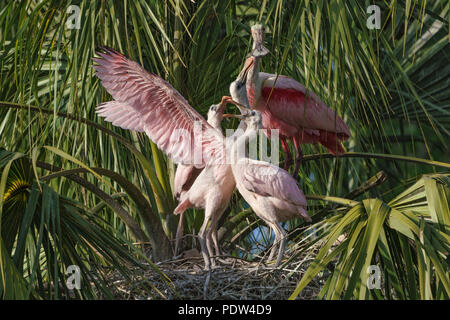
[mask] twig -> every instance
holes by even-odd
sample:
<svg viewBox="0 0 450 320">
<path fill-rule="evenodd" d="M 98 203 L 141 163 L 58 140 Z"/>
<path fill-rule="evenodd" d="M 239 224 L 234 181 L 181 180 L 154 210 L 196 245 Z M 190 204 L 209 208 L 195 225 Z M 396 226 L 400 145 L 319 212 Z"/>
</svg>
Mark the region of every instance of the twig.
<svg viewBox="0 0 450 320">
<path fill-rule="evenodd" d="M 204 284 L 203 293 L 203 297 L 205 301 L 207 298 L 207 294 L 208 288 L 210 281 L 211 275 L 211 271 L 210 269 L 206 276 L 206 279 Z"/>
</svg>

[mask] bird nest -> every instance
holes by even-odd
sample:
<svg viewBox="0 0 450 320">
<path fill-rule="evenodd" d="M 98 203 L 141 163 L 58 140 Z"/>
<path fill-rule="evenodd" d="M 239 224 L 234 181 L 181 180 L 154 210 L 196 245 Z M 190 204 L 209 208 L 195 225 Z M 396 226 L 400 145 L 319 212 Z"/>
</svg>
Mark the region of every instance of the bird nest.
<svg viewBox="0 0 450 320">
<path fill-rule="evenodd" d="M 279 300 L 289 298 L 306 270 L 313 259 L 313 250 L 294 258 L 277 268 L 260 262 L 251 262 L 234 257 L 227 257 L 220 260 L 216 268 L 211 271 L 203 271 L 203 260 L 196 249 L 191 249 L 180 258 L 158 263 L 157 267 L 167 278 L 163 276 L 156 270 L 151 268 L 132 279 L 126 280 L 117 272 L 113 272 L 108 276 L 112 284 L 116 299 L 134 300 L 153 299 L 219 300 L 223 299 L 236 300 L 259 300 L 266 299 Z M 312 299 L 316 298 L 325 279 L 316 276 L 300 294 L 296 299 Z M 147 290 L 142 289 L 147 285 Z"/>
</svg>

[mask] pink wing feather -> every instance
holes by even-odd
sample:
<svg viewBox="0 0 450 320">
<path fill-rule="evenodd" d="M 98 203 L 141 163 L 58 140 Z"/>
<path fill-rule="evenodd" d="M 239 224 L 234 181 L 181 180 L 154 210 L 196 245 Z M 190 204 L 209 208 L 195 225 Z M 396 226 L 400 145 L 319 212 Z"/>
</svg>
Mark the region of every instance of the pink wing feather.
<svg viewBox="0 0 450 320">
<path fill-rule="evenodd" d="M 285 170 L 266 162 L 249 159 L 242 159 L 237 164 L 240 173 L 242 178 L 241 181 L 248 190 L 263 196 L 271 196 L 294 204 L 300 206 L 306 206 L 307 204 L 306 199 L 302 191 L 298 187 L 295 179 Z"/>
<path fill-rule="evenodd" d="M 121 102 L 117 101 L 109 101 L 98 105 L 96 111 L 98 115 L 105 117 L 105 120 L 111 122 L 116 125 L 124 129 L 133 130 L 140 132 L 144 132 L 144 127 L 139 115 L 131 106 L 126 103 Z"/>
<path fill-rule="evenodd" d="M 162 150 L 177 163 L 199 167 L 203 167 L 207 164 L 218 163 L 223 163 L 225 157 L 223 137 L 196 111 L 192 108 L 180 93 L 167 82 L 158 76 L 147 71 L 138 64 L 128 59 L 123 55 L 109 48 L 102 48 L 102 52 L 96 52 L 101 58 L 92 58 L 98 64 L 94 66 L 96 73 L 102 84 L 115 100 L 99 105 L 97 109 L 98 114 L 119 127 L 145 132 L 149 137 Z"/>
<path fill-rule="evenodd" d="M 300 126 L 307 129 L 317 129 L 340 134 L 341 138 L 348 138 L 350 135 L 350 130 L 343 120 L 331 109 L 324 104 L 316 94 L 306 89 L 303 85 L 291 78 L 281 75 L 276 78 L 276 75 L 270 74 L 260 73 L 264 80 L 262 86 L 261 95 L 270 111 L 280 119 L 293 126 Z"/>
<path fill-rule="evenodd" d="M 180 164 L 177 168 L 174 179 L 174 194 L 176 199 L 180 201 L 180 196 L 183 191 L 188 191 L 199 175 L 202 171 L 202 169 L 196 168 L 193 166 L 187 166 Z"/>
</svg>

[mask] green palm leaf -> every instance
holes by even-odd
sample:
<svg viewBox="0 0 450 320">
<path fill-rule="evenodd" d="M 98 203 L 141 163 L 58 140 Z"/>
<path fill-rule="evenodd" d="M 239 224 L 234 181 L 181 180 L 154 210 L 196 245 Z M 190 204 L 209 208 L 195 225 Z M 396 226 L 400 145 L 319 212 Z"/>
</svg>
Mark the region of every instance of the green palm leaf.
<svg viewBox="0 0 450 320">
<path fill-rule="evenodd" d="M 445 207 L 450 203 L 449 190 L 450 192 L 449 175 L 425 175 L 415 184 L 387 203 L 379 199 L 366 199 L 351 209 L 336 221 L 334 216 L 323 221 L 309 229 L 325 224 L 329 226 L 319 237 L 324 244 L 291 296 L 294 299 L 316 275 L 331 263 L 336 265 L 330 283 L 324 287 L 322 294 L 328 298 L 362 299 L 386 297 L 402 299 L 417 298 L 417 291 L 422 299 L 444 298 L 448 299 L 450 293 L 449 270 L 446 262 L 450 246 L 449 225 L 438 221 L 446 221 L 450 216 L 450 210 L 439 211 L 439 218 L 435 217 L 435 204 Z M 368 269 L 370 265 L 382 266 L 384 287 L 368 291 Z M 336 246 L 335 242 L 339 236 L 344 234 L 347 240 Z M 412 252 L 417 253 L 417 260 L 412 256 Z M 427 194 L 433 194 L 435 198 L 429 198 Z M 395 291 L 390 291 L 391 285 Z"/>
<path fill-rule="evenodd" d="M 445 174 L 448 170 L 450 127 L 450 78 L 448 1 L 393 1 L 377 2 L 381 10 L 382 29 L 369 30 L 366 25 L 368 1 L 281 1 L 96 1 L 73 3 L 50 0 L 0 1 L 0 102 L 0 146 L 16 153 L 0 153 L 0 214 L 2 226 L 2 244 L 9 253 L 17 249 L 12 239 L 28 226 L 35 228 L 31 233 L 24 231 L 18 253 L 25 247 L 30 254 L 16 257 L 18 280 L 22 276 L 26 282 L 36 269 L 34 283 L 61 278 L 65 270 L 54 267 L 48 276 L 39 271 L 37 261 L 57 261 L 60 250 L 50 249 L 57 227 L 51 220 L 67 215 L 72 233 L 87 227 L 85 219 L 94 219 L 93 224 L 123 244 L 138 238 L 129 225 L 142 232 L 142 238 L 154 238 L 164 244 L 154 258 L 164 260 L 171 257 L 170 241 L 176 231 L 177 217 L 171 213 L 175 205 L 172 192 L 173 165 L 144 134 L 122 130 L 98 118 L 94 110 L 98 104 L 111 99 L 94 74 L 91 60 L 98 46 L 113 47 L 170 82 L 202 114 L 228 92 L 228 86 L 238 73 L 251 47 L 250 26 L 258 21 L 266 25 L 266 45 L 271 52 L 262 62 L 262 71 L 287 75 L 306 85 L 343 118 L 351 129 L 352 135 L 345 147 L 350 152 L 336 159 L 316 145 L 305 146 L 299 185 L 309 197 L 309 212 L 318 222 L 318 236 L 310 244 L 323 241 L 322 261 L 311 269 L 299 284 L 302 288 L 330 262 L 344 274 L 334 273 L 327 279 L 319 298 L 448 298 L 447 267 L 443 259 L 448 243 L 448 178 Z M 242 254 L 236 244 L 251 250 L 259 240 L 254 237 L 258 233 L 270 240 L 261 224 L 237 195 L 221 221 L 222 241 L 234 255 Z M 379 263 L 387 279 L 384 290 L 367 290 L 364 276 L 367 264 Z M 197 210 L 188 210 L 186 232 L 197 234 L 203 215 Z M 66 23 L 71 17 L 68 5 L 80 5 L 80 29 L 70 29 Z M 352 193 L 381 171 L 386 172 L 386 182 Z M 297 231 L 291 239 L 303 243 L 312 236 Z M 334 248 L 334 238 L 347 233 L 347 240 Z M 291 229 L 302 227 L 302 221 L 294 220 L 285 225 Z M 85 259 L 92 253 L 95 261 L 103 260 L 86 248 Z M 82 297 L 93 297 L 92 290 L 86 287 Z M 40 152 L 45 145 L 56 152 Z M 9 189 L 14 196 L 3 199 Z M 227 122 L 225 127 L 236 126 L 235 122 Z M 20 213 L 14 221 L 12 211 Z"/>
</svg>

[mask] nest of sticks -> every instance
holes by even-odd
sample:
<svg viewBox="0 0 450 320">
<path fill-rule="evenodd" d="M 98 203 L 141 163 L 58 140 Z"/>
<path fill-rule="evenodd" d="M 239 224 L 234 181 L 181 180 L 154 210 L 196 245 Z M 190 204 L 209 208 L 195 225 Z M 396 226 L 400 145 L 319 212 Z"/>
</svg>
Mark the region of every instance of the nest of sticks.
<svg viewBox="0 0 450 320">
<path fill-rule="evenodd" d="M 300 254 L 296 254 L 294 249 L 286 253 L 284 262 L 278 267 L 260 262 L 252 262 L 229 256 L 221 258 L 216 268 L 211 271 L 203 270 L 203 260 L 196 249 L 192 249 L 185 252 L 177 259 L 161 262 L 156 264 L 161 273 L 149 266 L 145 272 L 140 271 L 131 279 L 124 279 L 118 271 L 112 271 L 107 276 L 110 281 L 116 299 L 133 300 L 163 299 L 210 300 L 261 300 L 265 299 L 274 300 L 288 299 L 292 293 L 316 254 L 317 248 L 310 248 Z M 318 276 L 310 282 L 306 288 L 302 290 L 297 299 L 315 299 L 325 281 L 324 276 Z"/>
</svg>

